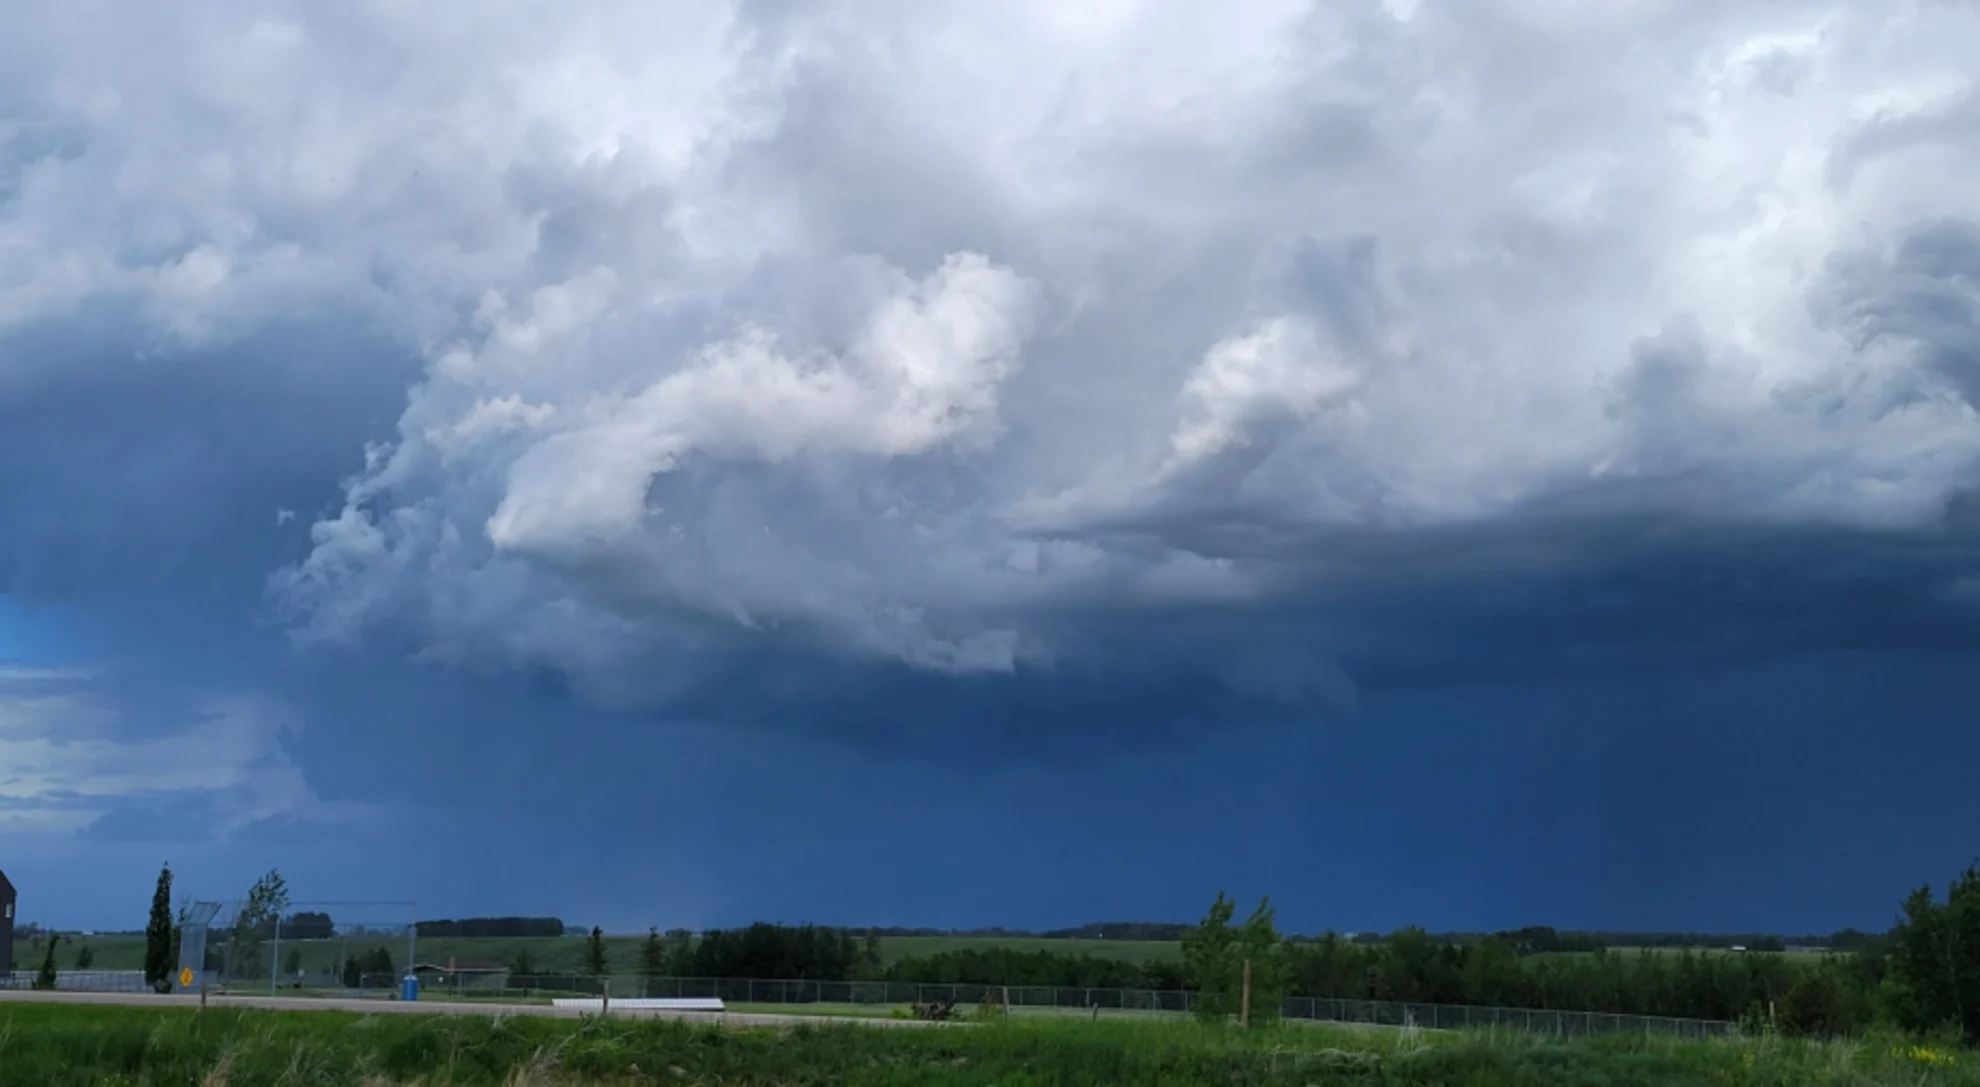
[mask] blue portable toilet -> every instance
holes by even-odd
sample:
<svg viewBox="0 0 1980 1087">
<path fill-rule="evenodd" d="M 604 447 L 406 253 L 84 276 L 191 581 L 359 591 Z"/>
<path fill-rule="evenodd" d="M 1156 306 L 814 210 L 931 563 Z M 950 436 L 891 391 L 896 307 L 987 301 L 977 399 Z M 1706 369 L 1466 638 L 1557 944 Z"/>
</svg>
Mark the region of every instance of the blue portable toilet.
<svg viewBox="0 0 1980 1087">
<path fill-rule="evenodd" d="M 413 972 L 409 971 L 402 980 L 402 987 L 400 996 L 402 1001 L 412 1002 L 418 1000 L 419 986 L 419 980 Z"/>
</svg>

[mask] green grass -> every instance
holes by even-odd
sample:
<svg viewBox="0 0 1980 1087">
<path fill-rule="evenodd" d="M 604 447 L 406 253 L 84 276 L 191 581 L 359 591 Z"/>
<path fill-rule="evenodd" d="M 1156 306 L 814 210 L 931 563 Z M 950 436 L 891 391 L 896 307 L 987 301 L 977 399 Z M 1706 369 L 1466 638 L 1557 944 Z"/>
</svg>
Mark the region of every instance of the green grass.
<svg viewBox="0 0 1980 1087">
<path fill-rule="evenodd" d="M 1073 939 L 969 937 L 894 937 L 881 939 L 882 957 L 887 963 L 953 951 L 1003 947 L 1024 951 L 1048 950 L 1064 954 L 1087 954 L 1136 962 L 1180 959 L 1180 945 L 1168 942 Z M 419 961 L 444 965 L 450 960 L 487 960 L 510 965 L 526 950 L 541 973 L 583 974 L 584 937 L 565 937 L 430 938 L 418 940 L 416 952 Z M 291 950 L 301 950 L 303 971 L 313 975 L 335 972 L 342 957 L 380 946 L 389 950 L 397 967 L 405 967 L 406 938 L 366 936 L 316 941 L 284 942 L 280 956 L 286 960 Z M 143 969 L 144 944 L 142 936 L 99 936 L 63 944 L 58 951 L 58 968 L 73 969 L 80 949 L 86 945 L 93 951 L 92 970 L 123 971 Z M 608 936 L 606 940 L 609 961 L 616 973 L 630 974 L 635 970 L 644 936 Z M 38 965 L 40 960 L 29 949 L 17 948 L 16 957 L 26 970 Z"/>
<path fill-rule="evenodd" d="M 1161 1087 L 1375 1084 L 1469 1087 L 1686 1087 L 1873 1087 L 1980 1087 L 1980 1054 L 1937 1049 L 1920 1053 L 1886 1040 L 1824 1045 L 1776 1040 L 1689 1042 L 1624 1035 L 1571 1042 L 1510 1034 L 1441 1034 L 1297 1027 L 1251 1032 L 1206 1029 L 1191 1023 L 1027 1019 L 955 1029 L 889 1030 L 830 1023 L 783 1030 L 742 1030 L 711 1025 L 646 1021 L 409 1016 L 0 1004 L 0 1079 L 9 1087 L 592 1087 L 640 1084 L 990 1087 L 1151 1085 Z"/>
</svg>

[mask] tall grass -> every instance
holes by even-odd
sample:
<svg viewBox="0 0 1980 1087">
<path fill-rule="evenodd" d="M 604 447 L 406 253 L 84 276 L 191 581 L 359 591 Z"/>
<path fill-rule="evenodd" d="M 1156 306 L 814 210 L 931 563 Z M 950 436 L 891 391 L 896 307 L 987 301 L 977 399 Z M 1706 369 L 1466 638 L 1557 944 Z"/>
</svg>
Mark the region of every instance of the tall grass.
<svg viewBox="0 0 1980 1087">
<path fill-rule="evenodd" d="M 1620 1036 L 1567 1041 L 1504 1033 L 1442 1034 L 1293 1025 L 1259 1033 L 1207 1029 L 1192 1023 L 1089 1022 L 1023 1019 L 949 1029 L 888 1030 L 828 1023 L 785 1030 L 744 1030 L 676 1022 L 459 1017 L 22 1005 L 0 1005 L 0 1085 L 7 1087 L 563 1087 L 646 1084 L 904 1085 L 1012 1087 L 1383 1084 L 1470 1087 L 1549 1085 L 1767 1087 L 1794 1085 L 1980 1087 L 1980 1055 L 1880 1039 L 1826 1045 L 1773 1039 L 1705 1042 Z"/>
</svg>

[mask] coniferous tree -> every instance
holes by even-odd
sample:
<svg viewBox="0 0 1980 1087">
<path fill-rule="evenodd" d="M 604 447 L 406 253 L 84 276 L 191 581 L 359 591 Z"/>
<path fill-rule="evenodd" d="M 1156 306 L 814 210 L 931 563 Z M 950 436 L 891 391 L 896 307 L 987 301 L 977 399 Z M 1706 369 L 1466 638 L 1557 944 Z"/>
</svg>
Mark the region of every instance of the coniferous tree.
<svg viewBox="0 0 1980 1087">
<path fill-rule="evenodd" d="M 38 990 L 55 990 L 58 986 L 58 976 L 56 962 L 56 951 L 61 938 L 58 934 L 50 933 L 48 937 L 46 954 L 32 986 Z"/>
<path fill-rule="evenodd" d="M 171 896 L 173 876 L 168 864 L 162 866 L 156 883 L 145 934 L 146 944 L 144 964 L 144 979 L 148 986 L 161 993 L 169 991 L 175 949 L 174 928 L 171 910 Z"/>
<path fill-rule="evenodd" d="M 594 925 L 587 940 L 585 952 L 585 964 L 587 972 L 594 978 L 601 978 L 609 972 L 609 964 L 602 929 Z"/>
<path fill-rule="evenodd" d="M 667 949 L 657 927 L 649 929 L 649 934 L 641 946 L 640 952 L 639 971 L 642 977 L 649 979 L 663 977 L 667 971 Z"/>
</svg>

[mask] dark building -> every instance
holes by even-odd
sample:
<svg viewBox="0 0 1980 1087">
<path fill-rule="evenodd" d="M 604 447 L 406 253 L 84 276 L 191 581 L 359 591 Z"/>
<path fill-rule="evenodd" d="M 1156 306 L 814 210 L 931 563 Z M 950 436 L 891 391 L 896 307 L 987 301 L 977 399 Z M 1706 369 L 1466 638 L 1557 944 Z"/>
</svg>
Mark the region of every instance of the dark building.
<svg viewBox="0 0 1980 1087">
<path fill-rule="evenodd" d="M 0 871 L 0 978 L 13 968 L 13 930 L 16 923 L 16 890 L 7 878 L 4 871 Z"/>
</svg>

